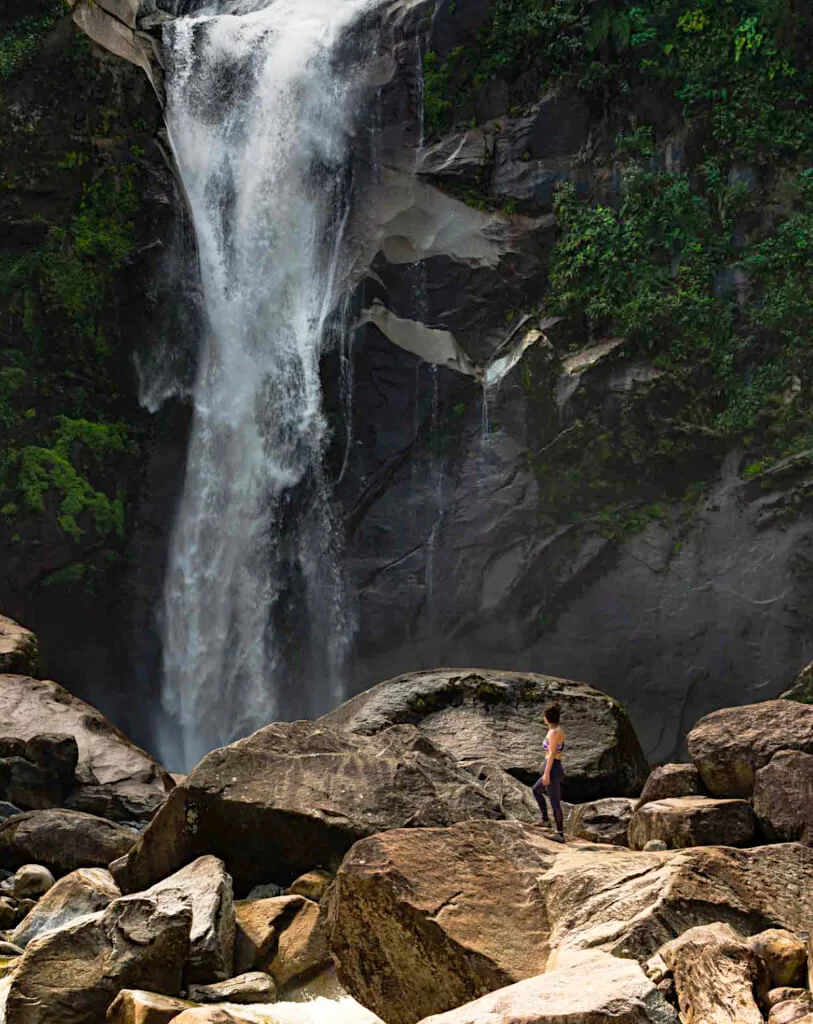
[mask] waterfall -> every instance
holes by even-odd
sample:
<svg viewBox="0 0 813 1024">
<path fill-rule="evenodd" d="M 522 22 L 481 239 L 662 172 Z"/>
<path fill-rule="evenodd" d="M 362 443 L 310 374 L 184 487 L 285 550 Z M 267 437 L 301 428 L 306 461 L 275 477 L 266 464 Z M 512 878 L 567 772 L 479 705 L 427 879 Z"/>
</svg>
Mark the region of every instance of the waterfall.
<svg viewBox="0 0 813 1024">
<path fill-rule="evenodd" d="M 158 742 L 166 764 L 189 766 L 205 753 L 276 718 L 316 716 L 342 699 L 342 670 L 354 632 L 338 555 L 339 539 L 322 465 L 327 438 L 318 365 L 341 306 L 341 267 L 347 208 L 345 173 L 358 90 L 336 57 L 347 28 L 373 0 L 219 0 L 164 27 L 164 52 L 167 65 L 167 128 L 195 227 L 206 317 L 205 337 L 201 338 L 186 475 L 169 553 L 163 604 L 163 704 L 170 720 Z"/>
</svg>

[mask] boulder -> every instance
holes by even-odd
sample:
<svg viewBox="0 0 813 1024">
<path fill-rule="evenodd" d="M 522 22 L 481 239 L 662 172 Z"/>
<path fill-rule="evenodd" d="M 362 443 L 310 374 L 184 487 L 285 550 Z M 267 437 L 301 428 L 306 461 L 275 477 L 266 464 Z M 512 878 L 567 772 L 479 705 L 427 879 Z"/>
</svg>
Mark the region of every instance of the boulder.
<svg viewBox="0 0 813 1024">
<path fill-rule="evenodd" d="M 318 903 L 332 883 L 334 876 L 329 872 L 319 869 L 314 869 L 298 877 L 285 891 L 285 895 L 299 895 Z"/>
<path fill-rule="evenodd" d="M 702 1022 L 706 1024 L 762 1024 L 764 1019 L 753 995 L 760 979 L 760 965 L 757 957 L 743 937 L 727 924 L 716 923 L 690 929 L 660 949 L 660 955 L 673 975 L 683 1020 Z"/>
<path fill-rule="evenodd" d="M 66 927 L 82 917 L 102 911 L 121 894 L 109 872 L 100 868 L 85 868 L 74 871 L 57 881 L 21 921 L 11 934 L 12 941 L 24 948 L 34 939 Z"/>
<path fill-rule="evenodd" d="M 46 867 L 36 864 L 26 864 L 19 868 L 12 878 L 3 883 L 3 887 L 9 886 L 10 894 L 17 899 L 39 899 L 53 886 L 55 881 L 53 875 Z"/>
<path fill-rule="evenodd" d="M 235 935 L 235 920 L 231 878 L 226 872 L 222 861 L 212 855 L 200 857 L 190 864 L 146 890 L 146 895 L 158 895 L 164 892 L 181 892 L 192 909 L 189 961 L 184 972 L 184 984 L 205 983 L 230 978 L 233 971 Z"/>
<path fill-rule="evenodd" d="M 189 954 L 189 931 L 192 915 L 189 905 L 175 893 L 168 892 L 151 896 L 142 894 L 116 899 L 105 910 L 45 936 L 29 945 L 20 961 L 10 986 L 6 1010 L 6 1024 L 99 1024 L 116 995 L 124 988 L 138 988 L 175 996 L 180 995 L 182 970 Z"/>
<path fill-rule="evenodd" d="M 657 839 L 648 840 L 641 849 L 646 852 L 664 851 L 668 849 L 667 845 L 663 840 Z"/>
<path fill-rule="evenodd" d="M 805 994 L 807 990 L 803 988 L 795 988 L 783 986 L 769 991 L 765 998 L 765 1007 L 769 1010 L 779 1003 L 789 999 L 793 999 Z"/>
<path fill-rule="evenodd" d="M 813 754 L 799 751 L 780 751 L 764 766 L 756 772 L 753 796 L 753 807 L 763 832 L 768 839 L 774 841 L 802 841 L 813 845 Z"/>
<path fill-rule="evenodd" d="M 803 991 L 802 993 L 791 998 L 780 1001 L 771 1007 L 768 1019 L 768 1024 L 809 1024 L 813 1019 L 813 995 L 808 991 Z"/>
<path fill-rule="evenodd" d="M 12 928 L 24 919 L 34 905 L 34 901 L 27 900 L 23 901 L 18 901 L 8 896 L 0 896 L 0 930 L 7 930 Z"/>
<path fill-rule="evenodd" d="M 0 823 L 0 866 L 10 869 L 32 862 L 45 865 L 58 877 L 82 867 L 103 867 L 128 852 L 139 835 L 135 831 L 118 824 L 84 813 L 63 809 L 33 811 L 11 817 Z"/>
<path fill-rule="evenodd" d="M 405 1024 L 460 1005 L 488 992 L 565 964 L 573 952 L 595 947 L 625 958 L 645 962 L 665 942 L 689 928 L 724 918 L 747 933 L 771 924 L 796 931 L 813 916 L 813 850 L 796 844 L 752 849 L 706 848 L 651 854 L 574 841 L 561 845 L 548 840 L 540 830 L 515 822 L 465 822 L 444 829 L 396 830 L 360 840 L 347 855 L 328 898 L 329 945 L 341 983 L 354 997 L 393 1024 Z"/>
<path fill-rule="evenodd" d="M 234 956 L 234 970 L 241 973 L 264 970 L 273 955 L 280 934 L 304 904 L 305 898 L 296 894 L 262 899 L 241 900 L 235 903 L 236 934 Z"/>
<path fill-rule="evenodd" d="M 799 673 L 790 689 L 781 694 L 782 698 L 809 704 L 813 704 L 813 661 Z"/>
<path fill-rule="evenodd" d="M 135 989 L 126 989 L 119 992 L 107 1011 L 106 1024 L 167 1024 L 195 1004 L 189 1001 L 162 995 L 152 992 Z"/>
<path fill-rule="evenodd" d="M 567 777 L 564 790 L 568 800 L 582 802 L 606 796 L 638 796 L 649 770 L 632 726 L 618 702 L 587 684 L 534 674 L 479 670 L 439 670 L 405 674 L 370 688 L 322 718 L 322 722 L 369 736 L 397 723 L 413 723 L 434 742 L 460 761 L 488 760 L 530 785 L 540 775 L 543 758 L 542 747 L 547 728 L 542 718 L 543 708 L 555 700 L 561 704 L 566 743 L 563 763 Z"/>
<path fill-rule="evenodd" d="M 0 734 L 28 740 L 40 733 L 44 722 L 56 733 L 74 736 L 78 749 L 76 776 L 77 787 L 70 796 L 74 809 L 90 810 L 90 806 L 83 803 L 83 793 L 87 792 L 95 800 L 93 811 L 116 820 L 148 820 L 174 785 L 170 776 L 154 759 L 132 743 L 96 709 L 70 694 L 56 683 L 23 676 L 0 675 Z M 99 800 L 101 792 L 106 796 L 104 801 Z"/>
<path fill-rule="evenodd" d="M 74 774 L 78 759 L 78 749 L 75 739 L 69 735 L 40 734 L 25 742 L 16 738 L 0 738 L 0 795 L 21 809 L 38 809 L 60 806 L 74 785 Z"/>
<path fill-rule="evenodd" d="M 213 853 L 224 861 L 239 895 L 270 879 L 287 883 L 316 863 L 334 871 L 355 839 L 382 830 L 405 826 L 440 826 L 471 818 L 501 818 L 502 812 L 474 778 L 412 726 L 399 726 L 370 737 L 346 734 L 321 723 L 301 722 L 271 724 L 249 737 L 210 753 L 172 793 L 127 857 L 110 867 L 123 891 L 140 891 L 202 853 Z"/>
<path fill-rule="evenodd" d="M 529 786 L 524 784 L 497 765 L 486 761 L 475 761 L 473 762 L 460 762 L 477 780 L 486 792 L 501 808 L 503 817 L 533 823 L 540 822 L 540 811 Z"/>
<path fill-rule="evenodd" d="M 324 1021 L 330 1024 L 383 1024 L 376 1016 L 347 996 L 339 1001 L 318 997 L 309 1002 L 309 1007 L 296 1007 L 286 1006 L 282 1008 L 275 1004 L 261 1004 L 243 1005 L 231 1004 L 206 1006 L 187 1010 L 173 1020 L 173 1024 L 307 1024 L 311 1022 Z"/>
<path fill-rule="evenodd" d="M 221 982 L 205 985 L 190 985 L 187 993 L 190 1000 L 197 1003 L 235 1003 L 239 1004 L 272 1003 L 276 1000 L 277 989 L 273 979 L 263 972 L 249 972 Z"/>
<path fill-rule="evenodd" d="M 634 961 L 623 960 L 601 952 L 590 952 L 574 957 L 571 963 L 556 970 L 507 986 L 460 1007 L 424 1019 L 423 1024 L 527 1024 L 631 1024 L 679 1024 L 677 1015 Z"/>
<path fill-rule="evenodd" d="M 628 828 L 629 846 L 640 851 L 649 840 L 661 839 L 671 848 L 714 845 L 745 846 L 754 842 L 756 833 L 756 820 L 750 804 L 746 800 L 712 798 L 700 796 L 691 796 L 666 799 L 647 803 L 632 815 Z"/>
<path fill-rule="evenodd" d="M 637 809 L 647 803 L 668 798 L 699 795 L 703 794 L 704 790 L 700 775 L 696 767 L 691 764 L 666 764 L 654 768 L 648 777 L 636 806 Z"/>
<path fill-rule="evenodd" d="M 593 842 L 624 846 L 628 845 L 627 830 L 635 805 L 634 798 L 607 798 L 574 806 L 568 818 L 567 831 L 574 836 Z"/>
<path fill-rule="evenodd" d="M 35 676 L 39 669 L 39 651 L 37 638 L 34 634 L 11 619 L 0 615 L 0 674 L 17 674 L 29 676 Z"/>
<path fill-rule="evenodd" d="M 713 712 L 700 720 L 690 732 L 687 739 L 690 756 L 698 769 L 704 784 L 711 794 L 716 796 L 749 797 L 753 791 L 757 771 L 766 765 L 780 750 L 797 750 L 813 755 L 813 707 L 785 700 L 774 700 L 742 707 L 728 708 Z"/>
<path fill-rule="evenodd" d="M 327 946 L 326 926 L 318 905 L 306 899 L 288 924 L 280 932 L 274 954 L 264 969 L 273 977 L 278 987 L 282 989 L 294 982 L 299 983 L 325 969 L 331 962 Z"/>
<path fill-rule="evenodd" d="M 317 904 L 301 896 L 290 895 L 267 900 L 241 901 L 236 904 L 237 936 L 235 947 L 235 968 L 238 972 L 260 970 L 270 974 L 280 988 L 319 972 L 330 963 L 324 924 Z"/>
<path fill-rule="evenodd" d="M 767 970 L 771 987 L 775 988 L 790 987 L 804 984 L 807 965 L 807 951 L 805 943 L 791 932 L 781 929 L 769 929 L 752 936 L 748 941 L 749 947 L 764 964 Z"/>
</svg>

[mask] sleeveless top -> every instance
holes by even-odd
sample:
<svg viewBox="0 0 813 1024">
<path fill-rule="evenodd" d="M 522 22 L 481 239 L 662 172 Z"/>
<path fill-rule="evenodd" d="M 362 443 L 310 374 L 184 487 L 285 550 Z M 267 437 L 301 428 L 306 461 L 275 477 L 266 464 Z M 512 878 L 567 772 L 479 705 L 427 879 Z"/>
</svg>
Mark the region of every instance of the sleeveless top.
<svg viewBox="0 0 813 1024">
<path fill-rule="evenodd" d="M 565 745 L 563 736 L 562 740 L 557 745 L 554 755 L 555 760 L 560 760 Z M 546 756 L 549 752 L 549 740 L 547 734 L 543 744 L 543 749 Z"/>
</svg>

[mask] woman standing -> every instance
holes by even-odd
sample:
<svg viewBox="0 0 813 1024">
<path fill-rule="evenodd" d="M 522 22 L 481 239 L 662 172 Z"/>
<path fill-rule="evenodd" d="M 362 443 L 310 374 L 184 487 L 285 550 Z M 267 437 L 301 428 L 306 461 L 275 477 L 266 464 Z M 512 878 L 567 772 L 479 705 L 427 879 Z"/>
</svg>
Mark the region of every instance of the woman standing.
<svg viewBox="0 0 813 1024">
<path fill-rule="evenodd" d="M 561 760 L 565 742 L 565 734 L 560 724 L 561 710 L 558 704 L 553 704 L 544 711 L 544 718 L 548 726 L 548 730 L 543 747 L 546 757 L 542 775 L 533 786 L 532 790 L 540 808 L 544 825 L 549 825 L 549 818 L 545 798 L 545 792 L 549 796 L 556 826 L 557 833 L 554 838 L 558 841 L 564 841 L 563 813 L 561 807 L 561 789 L 564 776 Z"/>
</svg>

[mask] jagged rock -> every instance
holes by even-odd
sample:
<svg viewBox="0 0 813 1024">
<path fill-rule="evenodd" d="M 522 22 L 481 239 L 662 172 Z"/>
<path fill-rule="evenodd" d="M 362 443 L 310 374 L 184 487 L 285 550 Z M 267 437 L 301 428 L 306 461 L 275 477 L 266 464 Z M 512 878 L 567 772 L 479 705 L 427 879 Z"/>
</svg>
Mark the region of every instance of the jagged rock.
<svg viewBox="0 0 813 1024">
<path fill-rule="evenodd" d="M 235 972 L 242 973 L 265 969 L 271 958 L 281 932 L 304 904 L 305 898 L 301 896 L 289 895 L 262 899 L 252 899 L 237 901 L 235 905 L 236 935 L 234 957 Z"/>
<path fill-rule="evenodd" d="M 163 892 L 182 892 L 192 909 L 189 961 L 184 972 L 185 983 L 204 983 L 230 978 L 233 971 L 235 935 L 235 920 L 231 878 L 226 871 L 222 861 L 207 854 L 149 888 L 145 895 L 159 895 Z"/>
<path fill-rule="evenodd" d="M 756 820 L 748 801 L 695 796 L 672 798 L 647 803 L 632 815 L 628 828 L 629 846 L 640 851 L 650 839 L 661 839 L 671 848 L 717 845 L 746 846 L 754 842 L 756 833 Z"/>
<path fill-rule="evenodd" d="M 477 780 L 486 792 L 501 809 L 505 818 L 534 823 L 540 820 L 540 812 L 530 788 L 496 765 L 487 761 L 460 762 Z"/>
<path fill-rule="evenodd" d="M 37 638 L 33 633 L 9 618 L 0 615 L 0 674 L 17 674 L 31 676 L 35 676 L 39 669 L 39 648 Z"/>
<path fill-rule="evenodd" d="M 136 832 L 121 825 L 83 813 L 64 809 L 51 809 L 28 812 L 11 817 L 0 823 L 0 865 L 12 870 L 31 862 L 43 864 L 58 877 L 82 867 L 102 867 L 129 851 L 138 836 Z"/>
<path fill-rule="evenodd" d="M 177 893 L 168 892 L 151 896 L 142 894 L 116 899 L 103 911 L 43 937 L 29 945 L 20 961 L 10 986 L 6 1010 L 6 1024 L 99 1024 L 116 995 L 122 988 L 138 988 L 170 995 L 180 995 L 182 968 L 189 953 L 189 930 L 193 914 L 189 906 Z"/>
<path fill-rule="evenodd" d="M 756 772 L 753 796 L 753 807 L 763 832 L 771 841 L 802 841 L 813 845 L 813 754 L 799 751 L 780 751 L 763 767 Z"/>
<path fill-rule="evenodd" d="M 34 939 L 67 926 L 82 917 L 102 911 L 121 894 L 109 872 L 100 868 L 83 868 L 64 876 L 39 901 L 20 922 L 11 934 L 12 940 L 23 948 Z"/>
<path fill-rule="evenodd" d="M 649 772 L 635 733 L 624 711 L 616 701 L 587 684 L 527 673 L 474 670 L 443 670 L 409 673 L 370 688 L 322 718 L 322 722 L 368 736 L 396 723 L 412 723 L 438 745 L 461 761 L 488 760 L 529 784 L 537 780 L 543 759 L 542 748 L 546 730 L 541 711 L 555 699 L 562 705 L 562 719 L 567 739 L 563 762 L 567 778 L 564 791 L 570 802 L 617 795 L 637 796 Z"/>
<path fill-rule="evenodd" d="M 636 806 L 636 810 L 647 803 L 668 798 L 698 795 L 703 795 L 703 787 L 698 770 L 693 764 L 665 764 L 657 767 L 650 773 Z"/>
<path fill-rule="evenodd" d="M 274 981 L 268 974 L 260 971 L 241 974 L 233 978 L 213 984 L 203 985 L 190 985 L 187 993 L 190 1000 L 197 1003 L 235 1003 L 239 1004 L 272 1003 L 276 1000 L 277 988 Z"/>
<path fill-rule="evenodd" d="M 690 732 L 687 739 L 690 755 L 710 793 L 716 796 L 748 797 L 753 792 L 756 772 L 767 764 L 780 751 L 797 750 L 813 755 L 813 707 L 783 700 L 774 700 L 751 705 L 715 711 L 701 719 Z"/>
<path fill-rule="evenodd" d="M 742 937 L 727 924 L 716 923 L 693 928 L 666 944 L 659 952 L 673 976 L 683 1019 L 711 1024 L 762 1024 L 763 1017 L 753 995 L 760 976 L 760 967 L 757 957 Z"/>
<path fill-rule="evenodd" d="M 771 1007 L 768 1019 L 768 1024 L 809 1024 L 813 1019 L 813 995 L 807 990 L 798 995 L 781 1001 Z"/>
<path fill-rule="evenodd" d="M 301 896 L 290 895 L 267 900 L 241 901 L 236 904 L 237 938 L 235 946 L 235 969 L 239 972 L 260 970 L 270 974 L 281 988 L 300 978 L 316 973 L 330 963 L 324 925 L 317 904 Z"/>
<path fill-rule="evenodd" d="M 53 886 L 55 881 L 53 875 L 46 867 L 36 864 L 26 864 L 19 868 L 15 874 L 3 884 L 3 889 L 7 886 L 10 893 L 15 899 L 38 899 L 46 893 Z"/>
<path fill-rule="evenodd" d="M 566 966 L 497 990 L 463 1006 L 424 1019 L 424 1024 L 525 1024 L 623 1024 L 678 1024 L 678 1017 L 635 962 L 621 959 L 599 952 L 579 954 Z"/>
<path fill-rule="evenodd" d="M 628 845 L 627 831 L 635 804 L 634 798 L 608 798 L 574 806 L 567 820 L 567 832 L 575 836 L 593 842 L 624 846 Z"/>
<path fill-rule="evenodd" d="M 610 953 L 644 962 L 677 933 L 724 918 L 747 933 L 767 923 L 795 931 L 813 916 L 813 850 L 796 844 L 752 849 L 705 848 L 644 854 L 617 847 L 572 842 L 562 845 L 549 841 L 539 830 L 516 822 L 466 822 L 444 829 L 394 830 L 359 841 L 347 855 L 328 899 L 329 945 L 340 981 L 352 995 L 392 1024 L 410 1024 L 424 1016 L 444 1011 L 495 989 L 564 964 L 573 951 L 597 946 Z"/>
<path fill-rule="evenodd" d="M 97 710 L 69 693 L 56 683 L 22 676 L 0 675 L 0 734 L 30 740 L 40 732 L 45 721 L 54 732 L 73 736 L 78 746 L 78 762 L 76 768 L 76 788 L 70 798 L 75 809 L 82 809 L 82 794 L 86 791 L 97 800 L 101 790 L 107 795 L 103 815 L 118 820 L 147 820 L 175 785 L 168 773 L 146 753 L 132 743 Z"/>
<path fill-rule="evenodd" d="M 285 895 L 299 895 L 318 903 L 333 881 L 334 876 L 329 872 L 319 869 L 314 869 L 298 877 L 285 891 Z"/>
<path fill-rule="evenodd" d="M 301 722 L 271 724 L 247 738 L 209 754 L 174 791 L 126 858 L 110 866 L 123 891 L 137 891 L 164 877 L 200 853 L 209 852 L 222 858 L 240 894 L 271 876 L 281 881 L 291 880 L 316 862 L 334 870 L 354 840 L 377 831 L 402 826 L 446 825 L 467 818 L 499 818 L 502 813 L 473 778 L 413 727 L 402 725 L 371 737 L 346 734 L 321 723 Z"/>
<path fill-rule="evenodd" d="M 773 988 L 788 987 L 804 983 L 807 964 L 807 952 L 805 943 L 791 932 L 781 929 L 769 929 L 752 936 L 748 941 L 748 945 L 764 964 L 768 972 L 770 983 Z"/>
<path fill-rule="evenodd" d="M 107 1011 L 106 1024 L 167 1024 L 186 1010 L 194 1006 L 193 1002 L 136 989 L 127 989 L 120 991 Z"/>
</svg>

